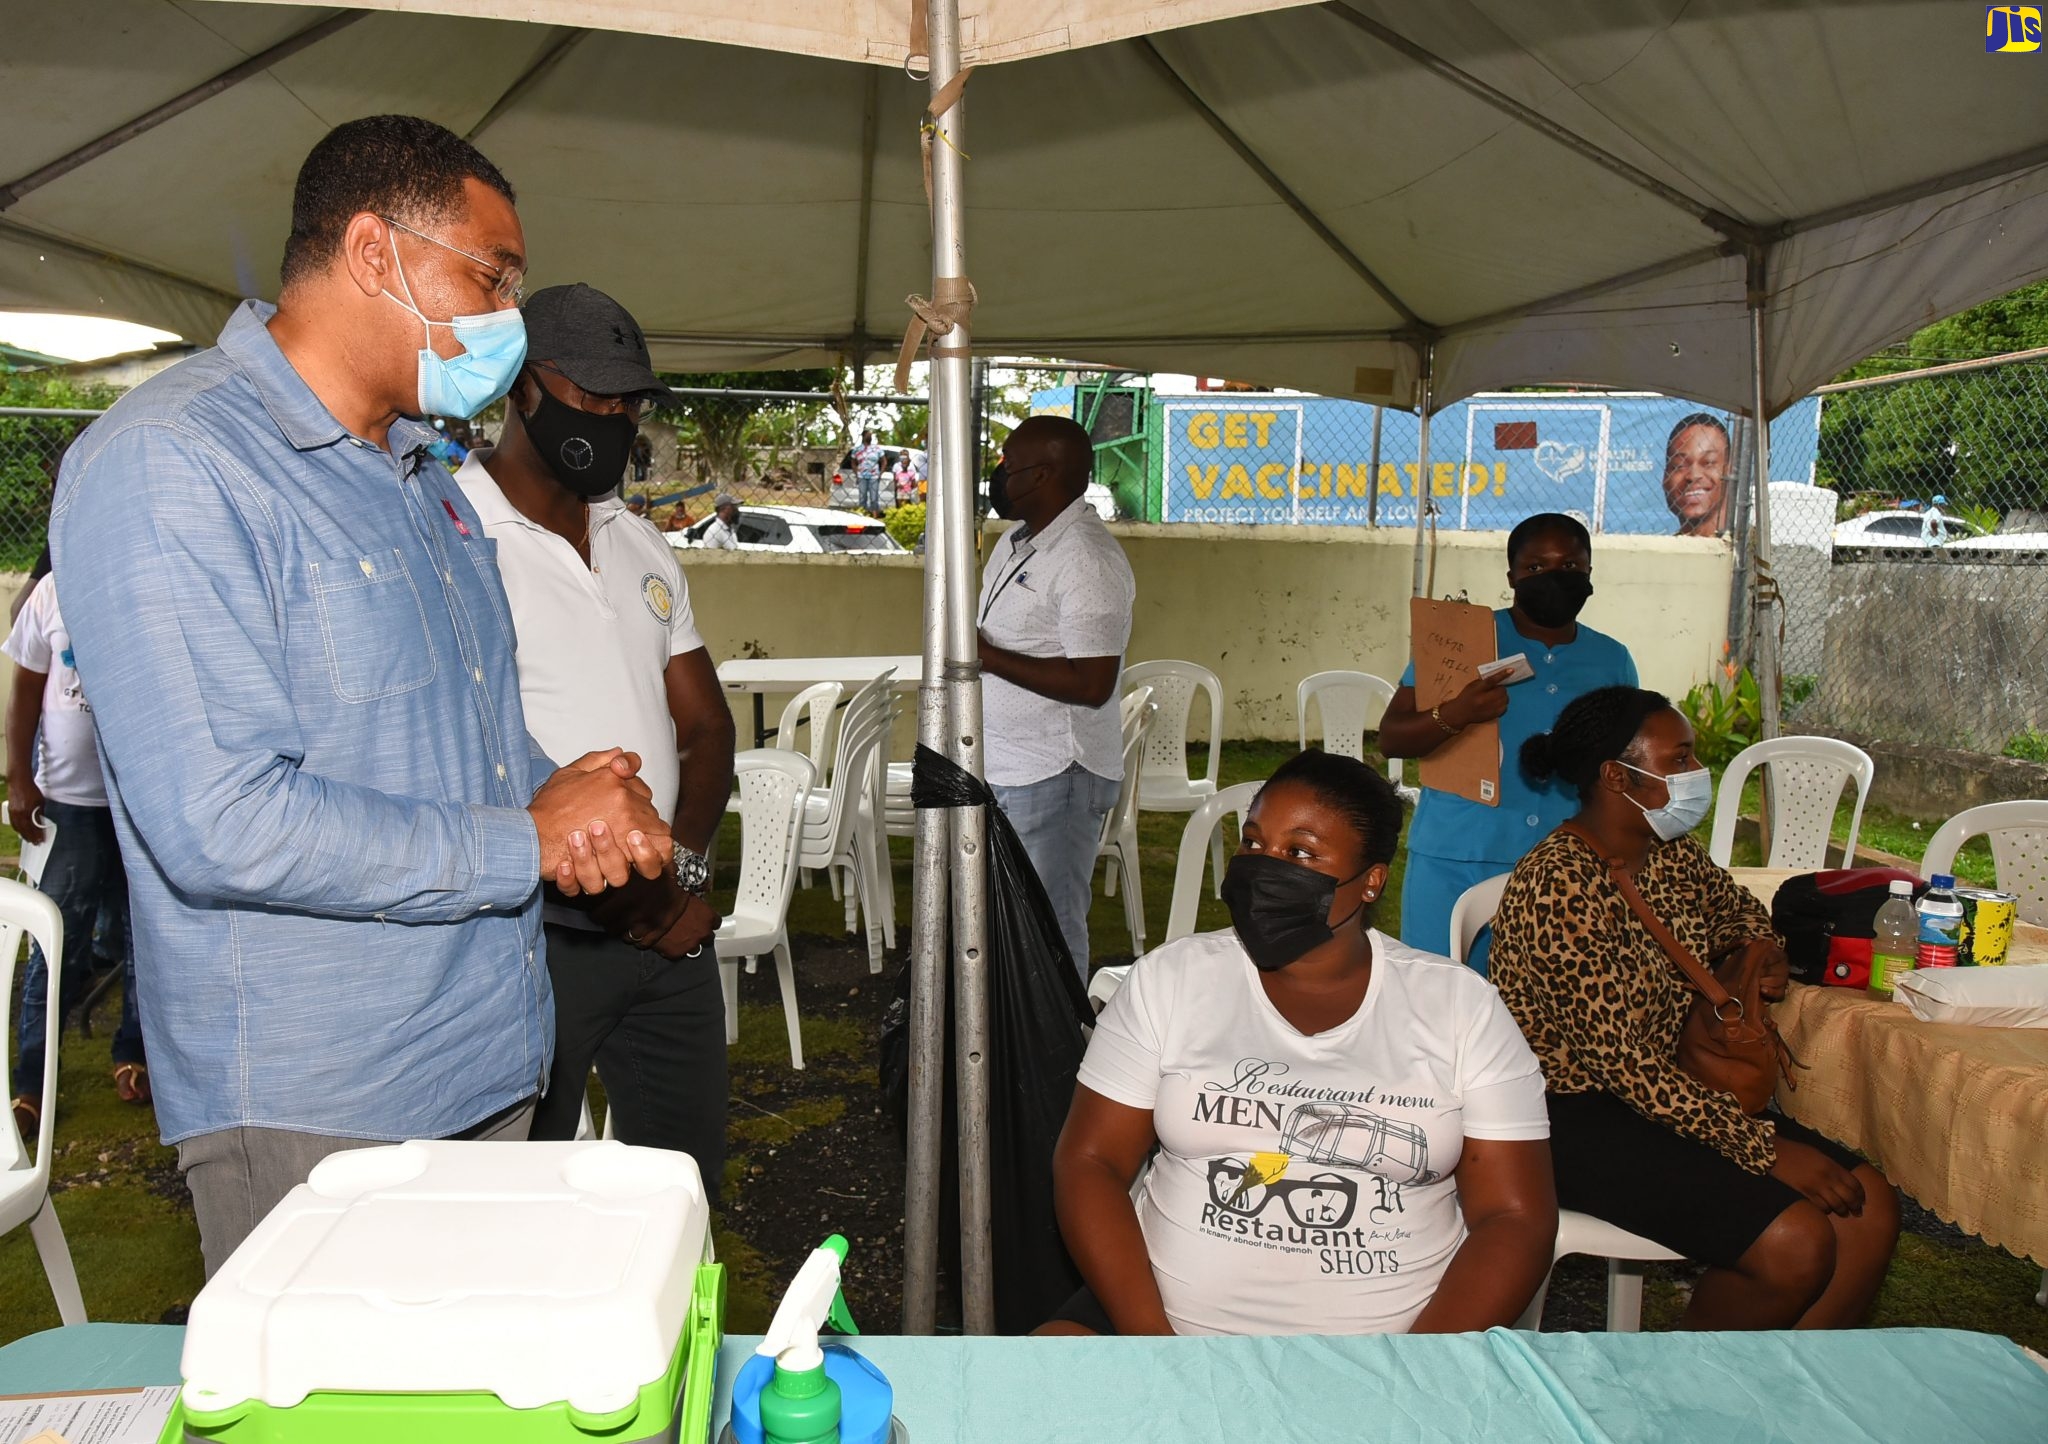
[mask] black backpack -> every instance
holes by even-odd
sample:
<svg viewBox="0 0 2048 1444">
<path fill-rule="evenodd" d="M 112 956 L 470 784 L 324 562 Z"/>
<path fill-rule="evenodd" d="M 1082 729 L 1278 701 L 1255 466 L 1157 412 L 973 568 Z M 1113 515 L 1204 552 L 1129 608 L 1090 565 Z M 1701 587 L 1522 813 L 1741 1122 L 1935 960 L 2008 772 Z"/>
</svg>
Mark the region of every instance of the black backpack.
<svg viewBox="0 0 2048 1444">
<path fill-rule="evenodd" d="M 1771 907 L 1772 926 L 1784 939 L 1793 981 L 1860 987 L 1868 986 L 1875 917 L 1889 896 L 1889 883 L 1899 879 L 1913 884 L 1916 901 L 1927 885 L 1917 876 L 1901 869 L 1870 867 L 1803 874 L 1787 879 L 1777 891 Z"/>
</svg>

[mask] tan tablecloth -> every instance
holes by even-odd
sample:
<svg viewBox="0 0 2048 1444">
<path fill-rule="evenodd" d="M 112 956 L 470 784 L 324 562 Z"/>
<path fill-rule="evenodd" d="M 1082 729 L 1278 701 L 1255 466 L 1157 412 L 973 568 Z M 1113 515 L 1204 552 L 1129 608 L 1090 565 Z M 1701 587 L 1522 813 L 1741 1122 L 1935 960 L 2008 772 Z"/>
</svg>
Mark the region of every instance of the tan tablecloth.
<svg viewBox="0 0 2048 1444">
<path fill-rule="evenodd" d="M 1903 1006 L 1848 989 L 1797 985 L 1774 1011 L 1785 1040 L 1809 1069 L 1797 1073 L 1797 1091 L 1780 1086 L 1778 1104 L 1788 1115 L 1868 1156 L 1894 1182 L 1933 1212 L 1974 1234 L 2048 1266 L 2048 1029 L 1983 1028 L 1920 1022 Z"/>
<path fill-rule="evenodd" d="M 1797 1073 L 1797 1090 L 1780 1087 L 1778 1105 L 1793 1118 L 1867 1155 L 1891 1180 L 1936 1214 L 1989 1241 L 2048 1266 L 2048 1029 L 1981 1028 L 1918 1022 L 1904 1006 L 1849 989 L 1796 985 L 1774 1012 L 1783 1036 L 1808 1069 Z M 2011 965 L 2048 963 L 2048 929 L 2020 923 L 2011 946 Z M 1793 869 L 1734 869 L 1734 874 L 1767 904 Z"/>
</svg>

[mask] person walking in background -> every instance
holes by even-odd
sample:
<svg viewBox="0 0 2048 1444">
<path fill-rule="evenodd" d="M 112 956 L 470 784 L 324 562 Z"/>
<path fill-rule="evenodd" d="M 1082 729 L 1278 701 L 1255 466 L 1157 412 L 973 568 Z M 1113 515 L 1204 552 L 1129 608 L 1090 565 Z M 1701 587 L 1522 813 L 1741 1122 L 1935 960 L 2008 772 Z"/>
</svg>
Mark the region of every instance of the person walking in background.
<svg viewBox="0 0 2048 1444">
<path fill-rule="evenodd" d="M 737 527 L 740 511 L 738 499 L 728 493 L 718 495 L 714 504 L 714 520 L 703 534 L 701 545 L 708 549 L 737 550 L 739 546 Z"/>
<path fill-rule="evenodd" d="M 1636 666 L 1623 644 L 1576 621 L 1593 590 L 1590 537 L 1582 523 L 1559 512 L 1525 518 L 1508 536 L 1508 574 L 1515 601 L 1495 613 L 1496 657 L 1525 653 L 1535 676 L 1515 684 L 1478 678 L 1451 699 L 1425 713 L 1416 708 L 1412 660 L 1380 724 L 1379 747 L 1389 758 L 1423 758 L 1471 726 L 1497 721 L 1502 749 L 1497 807 L 1424 786 L 1410 830 L 1402 896 L 1401 939 L 1412 947 L 1448 956 L 1450 917 L 1459 895 L 1478 882 L 1510 870 L 1521 857 L 1573 811 L 1577 799 L 1560 783 L 1529 780 L 1519 766 L 1521 743 L 1550 727 L 1573 698 L 1602 686 L 1636 684 Z M 1490 936 L 1483 933 L 1466 961 L 1484 975 Z"/>
<path fill-rule="evenodd" d="M 882 450 L 875 444 L 873 431 L 867 430 L 862 433 L 862 443 L 848 453 L 844 463 L 854 470 L 858 488 L 860 509 L 877 514 L 881 511 L 880 485 L 882 473 Z"/>
<path fill-rule="evenodd" d="M 127 884 L 101 769 L 91 712 L 75 669 L 72 644 L 58 605 L 54 578 L 46 574 L 36 585 L 1 649 L 17 664 L 6 720 L 10 821 L 26 844 L 42 844 L 53 827 L 56 835 L 37 887 L 59 907 L 64 929 L 60 968 L 62 1007 L 68 1011 L 83 996 L 90 967 L 95 923 L 103 910 L 108 914 L 108 943 L 124 975 L 120 1020 L 112 1041 L 113 1079 L 118 1097 L 139 1106 L 151 1101 L 128 927 Z M 32 942 L 21 997 L 12 1109 L 23 1138 L 34 1138 L 43 1108 L 48 960 Z"/>
<path fill-rule="evenodd" d="M 554 1017 L 541 936 L 541 880 L 588 893 L 667 872 L 674 848 L 632 754 L 608 748 L 557 768 L 528 736 L 496 552 L 454 478 L 430 456 L 428 415 L 468 418 L 506 393 L 526 353 L 519 311 L 526 247 L 508 181 L 472 145 L 418 117 L 375 116 L 338 125 L 310 151 L 296 182 L 278 306 L 246 301 L 228 319 L 217 344 L 129 391 L 72 446 L 58 485 L 50 528 L 80 682 L 91 700 L 129 885 L 138 987 L 158 1117 L 190 1186 L 209 1274 L 322 1158 L 338 1150 L 413 1138 L 524 1139 L 552 1051 Z"/>
<path fill-rule="evenodd" d="M 1019 522 L 995 542 L 986 565 L 978 613 L 986 777 L 1044 885 L 1084 986 L 1089 970 L 1088 912 L 1101 825 L 1117 797 L 1123 773 L 1118 690 L 1136 595 L 1133 573 L 1117 541 L 1083 499 L 1092 469 L 1093 449 L 1085 430 L 1068 418 L 1035 415 L 1010 432 L 988 488 L 997 515 Z"/>
<path fill-rule="evenodd" d="M 633 481 L 636 486 L 645 485 L 648 479 L 652 462 L 652 447 L 646 435 L 636 430 L 631 451 L 631 464 Z"/>
<path fill-rule="evenodd" d="M 604 1085 L 619 1140 L 690 1153 L 715 1200 L 725 1155 L 726 1059 L 723 993 L 711 938 L 720 920 L 705 899 L 710 879 L 706 854 L 732 789 L 735 726 L 707 651 L 694 626 L 687 585 L 672 545 L 612 496 L 627 468 L 636 423 L 670 391 L 654 374 L 638 323 L 617 301 L 586 284 L 540 290 L 526 302 L 527 364 L 508 397 L 499 447 L 476 455 L 456 477 L 497 547 L 517 639 L 520 694 L 529 728 L 551 755 L 577 755 L 595 739 L 616 737 L 643 759 L 642 777 L 677 841 L 675 875 L 634 883 L 583 908 L 552 903 L 546 910 L 547 959 L 555 996 L 556 1046 L 548 1086 L 534 1118 L 533 1139 L 565 1141 L 575 1137 L 593 1061 Z"/>
<path fill-rule="evenodd" d="M 917 499 L 917 476 L 912 466 L 908 452 L 898 452 L 892 474 L 892 494 L 895 505 L 909 504 Z"/>
</svg>

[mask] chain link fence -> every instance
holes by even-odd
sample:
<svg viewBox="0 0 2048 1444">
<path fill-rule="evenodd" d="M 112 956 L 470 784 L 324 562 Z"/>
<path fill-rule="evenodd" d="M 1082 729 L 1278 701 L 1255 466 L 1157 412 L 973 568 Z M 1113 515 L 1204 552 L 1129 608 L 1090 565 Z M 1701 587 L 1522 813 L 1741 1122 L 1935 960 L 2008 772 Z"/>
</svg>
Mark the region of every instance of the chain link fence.
<svg viewBox="0 0 2048 1444">
<path fill-rule="evenodd" d="M 100 411 L 47 408 L 0 408 L 0 572 L 27 572 L 32 568 L 46 543 L 50 508 L 59 462 L 75 437 L 99 415 Z"/>
<path fill-rule="evenodd" d="M 2029 354 L 1829 385 L 1771 423 L 1772 522 L 1789 726 L 2048 761 L 2048 355 Z M 977 394 L 984 474 L 1007 425 L 1027 413 L 1069 414 L 1088 428 L 1097 445 L 1095 506 L 1107 516 L 1161 522 L 1413 527 L 1421 504 L 1439 529 L 1503 530 L 1534 511 L 1568 511 L 1599 534 L 1737 534 L 1748 528 L 1749 426 L 1740 418 L 1655 394 L 1535 392 L 1474 396 L 1432 418 L 1426 463 L 1417 416 L 1348 401 L 1235 390 L 1167 395 L 1145 377 L 1110 372 L 1060 386 L 1056 373 L 1030 372 Z M 642 498 L 655 525 L 680 530 L 708 517 L 715 497 L 730 492 L 747 507 L 820 507 L 881 517 L 907 548 L 921 539 L 928 415 L 922 399 L 829 390 L 681 387 L 678 405 L 649 417 L 624 493 Z M 96 410 L 0 407 L 0 570 L 27 571 L 44 545 L 58 460 Z M 449 433 L 460 444 L 489 444 L 503 422 L 499 408 Z"/>
<path fill-rule="evenodd" d="M 1783 603 L 1785 692 L 1788 722 L 1798 728 L 2048 761 L 2048 395 L 2048 358 L 1961 363 L 1821 388 L 1813 484 L 1774 484 L 1771 506 L 1777 580 Z"/>
</svg>

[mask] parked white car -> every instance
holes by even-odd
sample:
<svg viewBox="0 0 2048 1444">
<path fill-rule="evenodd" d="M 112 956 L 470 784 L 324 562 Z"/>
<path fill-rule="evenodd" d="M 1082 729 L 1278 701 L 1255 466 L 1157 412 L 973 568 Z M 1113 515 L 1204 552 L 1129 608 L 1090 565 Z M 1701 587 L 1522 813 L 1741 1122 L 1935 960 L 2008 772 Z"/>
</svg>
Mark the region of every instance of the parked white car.
<svg viewBox="0 0 2048 1444">
<path fill-rule="evenodd" d="M 1935 519 L 1936 538 L 1930 542 L 1923 534 L 1924 515 L 1921 511 L 1884 510 L 1867 513 L 1836 525 L 1832 535 L 1834 547 L 1906 549 L 1937 545 L 1949 550 L 1984 551 L 2048 551 L 2048 532 L 1988 533 L 1963 517 L 1945 514 Z"/>
<path fill-rule="evenodd" d="M 904 554 L 907 550 L 889 534 L 880 522 L 861 515 L 818 507 L 742 506 L 737 526 L 740 550 L 818 555 L 857 552 Z M 670 544 L 679 549 L 697 549 L 715 517 L 705 517 L 679 533 L 667 533 Z"/>
</svg>

